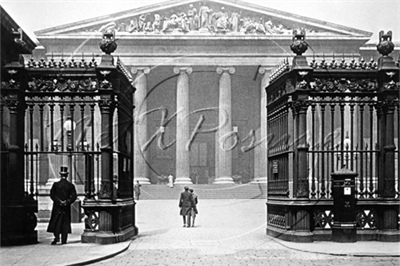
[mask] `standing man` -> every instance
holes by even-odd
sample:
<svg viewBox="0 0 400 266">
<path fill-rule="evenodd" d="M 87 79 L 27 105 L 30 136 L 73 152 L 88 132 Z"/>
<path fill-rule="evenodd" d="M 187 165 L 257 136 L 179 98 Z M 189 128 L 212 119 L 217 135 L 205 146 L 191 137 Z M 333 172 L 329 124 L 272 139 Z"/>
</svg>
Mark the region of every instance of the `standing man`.
<svg viewBox="0 0 400 266">
<path fill-rule="evenodd" d="M 179 205 L 180 209 L 181 207 L 180 214 L 183 218 L 183 227 L 190 227 L 190 218 L 192 206 L 194 206 L 193 198 L 191 193 L 189 191 L 189 187 L 185 185 L 184 190 L 180 195 Z"/>
<path fill-rule="evenodd" d="M 195 227 L 195 220 L 196 216 L 198 213 L 197 207 L 198 201 L 198 196 L 194 193 L 194 189 L 190 188 L 189 191 L 192 195 L 194 205 L 193 206 L 190 213 L 191 213 L 192 223 L 192 227 Z"/>
<path fill-rule="evenodd" d="M 168 186 L 171 188 L 175 187 L 174 186 L 173 180 L 173 176 L 170 174 L 168 177 Z"/>
<path fill-rule="evenodd" d="M 62 180 L 54 183 L 52 187 L 50 192 L 50 196 L 53 202 L 53 206 L 50 221 L 46 232 L 53 232 L 55 239 L 50 243 L 53 245 L 57 244 L 60 240 L 60 233 L 61 235 L 61 244 L 67 244 L 68 233 L 72 233 L 71 226 L 71 204 L 77 199 L 77 195 L 76 190 L 74 185 L 67 180 L 68 174 L 68 167 L 62 166 L 59 173 Z"/>
<path fill-rule="evenodd" d="M 138 202 L 140 194 L 140 189 L 141 185 L 137 179 L 135 186 L 134 184 L 134 188 L 135 198 Z"/>
</svg>

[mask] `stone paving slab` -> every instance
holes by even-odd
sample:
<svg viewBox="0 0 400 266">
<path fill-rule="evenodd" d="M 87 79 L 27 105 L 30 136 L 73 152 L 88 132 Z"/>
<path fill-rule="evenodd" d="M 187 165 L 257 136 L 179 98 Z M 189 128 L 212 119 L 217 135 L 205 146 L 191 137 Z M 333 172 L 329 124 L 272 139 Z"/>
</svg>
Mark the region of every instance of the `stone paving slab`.
<svg viewBox="0 0 400 266">
<path fill-rule="evenodd" d="M 29 245 L 23 246 L 3 247 L 0 248 L 0 266 L 7 265 L 35 266 L 78 265 L 83 265 L 105 259 L 116 255 L 128 249 L 131 242 L 131 240 L 121 243 L 106 245 L 89 244 L 80 242 L 80 235 L 83 233 L 84 223 L 72 223 L 72 234 L 69 235 L 68 242 L 66 245 L 49 245 L 53 239 L 52 233 L 46 233 L 48 223 L 39 223 L 36 229 L 38 232 L 38 244 Z"/>
<path fill-rule="evenodd" d="M 265 212 L 265 200 L 199 200 L 199 214 L 196 220 L 196 227 L 183 228 L 177 200 L 169 200 L 139 201 L 136 206 L 136 219 L 140 234 L 132 240 L 121 243 L 109 245 L 86 244 L 80 243 L 80 237 L 84 227 L 83 223 L 73 224 L 73 234 L 69 236 L 68 245 L 49 245 L 53 238 L 52 234 L 45 232 L 48 223 L 39 223 L 37 229 L 39 233 L 39 244 L 15 247 L 0 247 L 0 265 L 83 265 L 87 264 L 98 265 L 209 265 L 277 265 L 281 266 L 290 265 L 338 265 L 342 266 L 351 265 L 378 265 L 387 266 L 400 264 L 400 243 L 389 243 L 372 241 L 368 242 L 344 243 L 325 242 L 303 243 L 296 243 L 277 240 L 266 235 Z"/>
<path fill-rule="evenodd" d="M 200 200 L 198 207 L 199 211 L 195 228 L 182 228 L 182 221 L 178 214 L 177 201 L 161 201 L 139 201 L 137 205 L 137 224 L 139 228 L 140 234 L 132 243 L 129 249 L 120 255 L 108 260 L 99 263 L 99 265 L 254 265 L 277 265 L 281 266 L 290 265 L 342 265 L 399 265 L 399 243 L 360 242 L 348 244 L 327 242 L 303 243 L 296 243 L 280 241 L 266 235 L 265 212 L 265 200 Z M 370 256 L 364 257 L 355 257 L 354 255 L 357 251 Z M 374 257 L 379 250 L 385 257 Z"/>
</svg>

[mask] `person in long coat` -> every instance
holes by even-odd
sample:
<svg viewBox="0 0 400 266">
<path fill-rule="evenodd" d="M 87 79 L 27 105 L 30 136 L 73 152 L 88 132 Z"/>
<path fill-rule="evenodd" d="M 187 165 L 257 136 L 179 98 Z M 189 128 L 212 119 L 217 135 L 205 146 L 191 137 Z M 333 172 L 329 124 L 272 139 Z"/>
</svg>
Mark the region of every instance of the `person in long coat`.
<svg viewBox="0 0 400 266">
<path fill-rule="evenodd" d="M 54 183 L 52 187 L 50 192 L 50 196 L 53 202 L 53 206 L 50 221 L 46 232 L 53 232 L 55 239 L 50 243 L 53 245 L 57 244 L 60 240 L 60 233 L 61 235 L 61 243 L 66 244 L 67 242 L 68 234 L 72 232 L 71 227 L 71 204 L 77 199 L 77 195 L 76 190 L 74 185 L 67 180 L 68 174 L 68 167 L 60 167 L 60 173 L 61 180 Z"/>
<path fill-rule="evenodd" d="M 192 194 L 193 202 L 194 205 L 193 205 L 190 213 L 192 221 L 192 227 L 195 227 L 195 220 L 196 216 L 198 213 L 197 207 L 198 201 L 198 196 L 194 193 L 194 189 L 190 188 L 189 191 Z"/>
<path fill-rule="evenodd" d="M 189 187 L 187 186 L 185 186 L 183 192 L 181 192 L 179 202 L 179 207 L 181 208 L 180 213 L 180 214 L 183 218 L 183 227 L 190 227 L 190 220 L 191 210 L 194 205 L 192 194 L 189 191 Z"/>
<path fill-rule="evenodd" d="M 135 184 L 134 185 L 134 195 L 136 200 L 138 201 L 141 193 L 141 188 L 140 190 L 141 185 L 138 180 L 137 180 Z"/>
</svg>

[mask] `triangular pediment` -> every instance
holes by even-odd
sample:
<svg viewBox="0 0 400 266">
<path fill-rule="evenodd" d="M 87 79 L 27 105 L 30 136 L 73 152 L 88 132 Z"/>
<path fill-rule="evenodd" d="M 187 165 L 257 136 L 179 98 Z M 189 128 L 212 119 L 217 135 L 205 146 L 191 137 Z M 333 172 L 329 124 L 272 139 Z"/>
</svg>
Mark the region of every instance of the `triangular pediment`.
<svg viewBox="0 0 400 266">
<path fill-rule="evenodd" d="M 118 35 L 172 35 L 176 34 L 197 35 L 244 35 L 291 36 L 294 29 L 305 29 L 308 36 L 335 36 L 370 37 L 372 33 L 289 13 L 257 5 L 235 0 L 195 1 L 174 0 L 165 2 L 82 21 L 34 32 L 37 36 L 60 35 L 100 34 L 105 28 L 112 28 L 118 31 Z"/>
</svg>

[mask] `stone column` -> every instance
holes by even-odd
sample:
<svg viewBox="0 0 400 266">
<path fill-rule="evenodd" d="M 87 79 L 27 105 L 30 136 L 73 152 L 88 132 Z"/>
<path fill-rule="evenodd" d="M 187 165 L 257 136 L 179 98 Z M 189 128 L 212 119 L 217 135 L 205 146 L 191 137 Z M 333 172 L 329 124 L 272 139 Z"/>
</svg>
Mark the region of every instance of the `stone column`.
<svg viewBox="0 0 400 266">
<path fill-rule="evenodd" d="M 176 175 L 175 184 L 192 184 L 190 177 L 189 152 L 188 146 L 190 130 L 189 127 L 189 76 L 192 72 L 192 67 L 174 67 L 174 73 L 179 74 L 177 82 L 177 114 L 176 137 Z"/>
<path fill-rule="evenodd" d="M 216 157 L 218 161 L 216 164 L 217 168 L 215 172 L 216 172 L 216 178 L 213 184 L 233 184 L 232 173 L 232 137 L 233 137 L 232 132 L 231 92 L 231 76 L 236 70 L 232 67 L 217 67 L 217 73 L 221 75 L 219 85 L 219 128 L 216 134 L 217 139 L 216 144 Z"/>
<path fill-rule="evenodd" d="M 141 184 L 150 184 L 149 177 L 148 156 L 148 152 L 142 149 L 143 144 L 147 142 L 147 117 L 145 114 L 147 111 L 147 101 L 146 97 L 147 93 L 147 77 L 146 75 L 150 73 L 150 68 L 146 67 L 132 67 L 130 71 L 134 74 L 137 74 L 133 85 L 136 89 L 134 96 L 134 103 L 135 107 L 134 112 L 134 148 L 134 184 L 137 180 Z"/>
<path fill-rule="evenodd" d="M 261 107 L 260 114 L 261 118 L 260 125 L 260 142 L 261 140 L 260 146 L 256 147 L 260 149 L 259 156 L 260 154 L 259 164 L 259 176 L 254 179 L 251 183 L 267 183 L 268 180 L 267 175 L 268 149 L 268 145 L 267 138 L 268 134 L 267 125 L 267 95 L 265 89 L 269 83 L 270 72 L 271 70 L 270 68 L 262 67 L 259 69 L 259 73 L 262 75 L 261 84 Z"/>
</svg>

